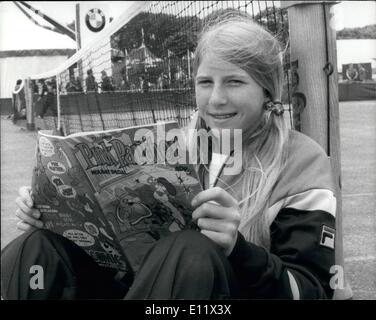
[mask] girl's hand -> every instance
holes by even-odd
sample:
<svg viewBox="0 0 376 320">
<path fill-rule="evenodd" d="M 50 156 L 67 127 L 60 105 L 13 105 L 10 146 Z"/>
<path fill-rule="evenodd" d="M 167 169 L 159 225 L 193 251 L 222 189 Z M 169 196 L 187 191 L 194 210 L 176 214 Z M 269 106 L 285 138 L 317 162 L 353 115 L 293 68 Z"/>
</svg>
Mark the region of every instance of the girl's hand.
<svg viewBox="0 0 376 320">
<path fill-rule="evenodd" d="M 16 203 L 18 207 L 16 211 L 16 216 L 21 220 L 17 224 L 18 229 L 25 231 L 27 231 L 33 228 L 43 228 L 43 223 L 39 219 L 41 215 L 39 211 L 33 207 L 34 204 L 31 195 L 31 187 L 24 186 L 19 189 L 19 195 L 16 199 Z"/>
<path fill-rule="evenodd" d="M 218 187 L 205 190 L 196 195 L 192 201 L 192 205 L 195 209 L 192 215 L 194 220 L 197 220 L 197 224 L 200 228 L 202 233 L 222 247 L 226 256 L 230 255 L 237 241 L 238 229 L 240 222 L 240 214 L 238 210 L 238 202 L 226 191 Z"/>
</svg>

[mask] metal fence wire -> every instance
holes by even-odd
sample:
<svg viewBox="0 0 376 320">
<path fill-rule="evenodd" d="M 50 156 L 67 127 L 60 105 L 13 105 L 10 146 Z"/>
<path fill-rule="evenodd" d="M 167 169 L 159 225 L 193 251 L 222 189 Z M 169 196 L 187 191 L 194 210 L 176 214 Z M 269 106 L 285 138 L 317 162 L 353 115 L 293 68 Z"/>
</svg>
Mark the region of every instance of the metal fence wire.
<svg viewBox="0 0 376 320">
<path fill-rule="evenodd" d="M 46 79 L 32 79 L 36 114 L 42 119 L 44 127 L 51 130 L 59 127 L 64 135 L 83 131 L 104 130 L 153 123 L 160 121 L 177 120 L 181 126 L 187 125 L 195 108 L 194 88 L 192 72 L 192 61 L 198 35 L 205 23 L 217 15 L 231 9 L 247 12 L 256 21 L 273 33 L 280 41 L 284 49 L 285 69 L 283 102 L 286 110 L 287 120 L 292 126 L 292 116 L 290 98 L 290 91 L 288 45 L 288 30 L 287 11 L 279 8 L 279 2 L 269 1 L 153 1 L 109 37 L 101 39 L 82 57 L 63 71 Z M 58 109 L 60 113 L 60 125 L 57 121 Z"/>
</svg>

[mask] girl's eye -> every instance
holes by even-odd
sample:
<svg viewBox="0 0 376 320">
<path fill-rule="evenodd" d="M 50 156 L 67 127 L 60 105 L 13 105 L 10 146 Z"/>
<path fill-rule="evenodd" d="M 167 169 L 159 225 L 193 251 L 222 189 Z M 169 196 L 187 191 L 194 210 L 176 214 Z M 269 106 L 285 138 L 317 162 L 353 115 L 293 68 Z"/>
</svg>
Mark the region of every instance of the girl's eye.
<svg viewBox="0 0 376 320">
<path fill-rule="evenodd" d="M 244 82 L 240 80 L 236 79 L 232 79 L 228 81 L 230 82 L 228 83 L 238 85 L 240 84 L 243 84 Z"/>
<path fill-rule="evenodd" d="M 209 80 L 199 80 L 197 83 L 200 85 L 207 85 L 211 84 L 211 81 Z"/>
</svg>

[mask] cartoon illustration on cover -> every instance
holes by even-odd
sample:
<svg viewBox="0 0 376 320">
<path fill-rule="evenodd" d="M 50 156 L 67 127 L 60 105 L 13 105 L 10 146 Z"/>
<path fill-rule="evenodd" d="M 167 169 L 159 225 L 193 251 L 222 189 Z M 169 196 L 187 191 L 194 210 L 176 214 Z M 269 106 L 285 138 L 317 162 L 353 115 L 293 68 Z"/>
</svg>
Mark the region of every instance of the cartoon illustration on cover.
<svg viewBox="0 0 376 320">
<path fill-rule="evenodd" d="M 102 210 L 96 199 L 92 195 L 86 177 L 79 164 L 74 158 L 68 156 L 69 152 L 63 150 L 67 147 L 62 143 L 53 143 L 43 136 L 39 138 L 36 153 L 37 162 L 33 172 L 32 193 L 36 207 L 40 210 L 45 227 L 66 237 L 81 247 L 96 260 L 99 265 L 109 268 L 116 268 L 125 272 L 130 266 L 110 226 L 103 216 Z"/>
</svg>

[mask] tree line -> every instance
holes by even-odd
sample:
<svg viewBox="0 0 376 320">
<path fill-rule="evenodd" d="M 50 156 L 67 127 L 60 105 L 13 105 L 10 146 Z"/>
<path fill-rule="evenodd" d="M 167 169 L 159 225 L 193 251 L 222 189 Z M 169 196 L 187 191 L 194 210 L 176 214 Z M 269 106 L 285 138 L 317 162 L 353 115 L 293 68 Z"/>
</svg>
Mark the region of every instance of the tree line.
<svg viewBox="0 0 376 320">
<path fill-rule="evenodd" d="M 376 39 L 376 24 L 372 25 L 370 25 L 362 27 L 354 28 L 345 28 L 341 30 L 337 31 L 337 38 L 338 40 L 347 39 Z"/>
</svg>

